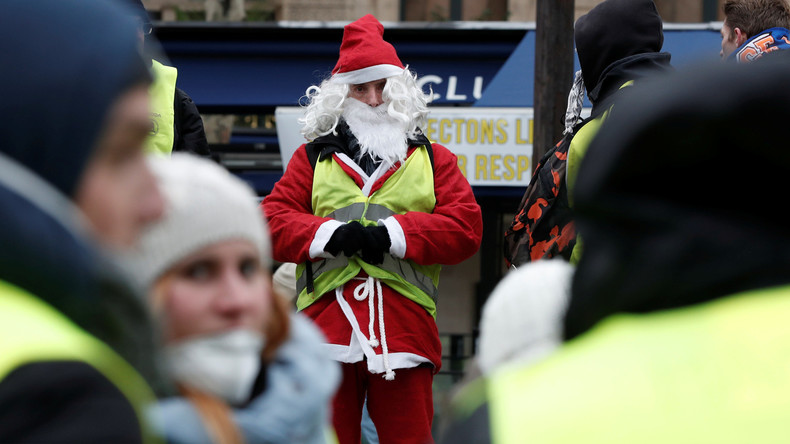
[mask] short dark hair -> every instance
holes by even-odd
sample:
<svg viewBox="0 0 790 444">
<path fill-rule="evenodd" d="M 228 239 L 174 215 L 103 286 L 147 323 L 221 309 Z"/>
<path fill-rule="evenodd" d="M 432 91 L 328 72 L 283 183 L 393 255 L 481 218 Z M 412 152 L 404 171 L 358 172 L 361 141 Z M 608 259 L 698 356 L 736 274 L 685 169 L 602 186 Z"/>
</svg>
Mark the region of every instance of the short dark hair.
<svg viewBox="0 0 790 444">
<path fill-rule="evenodd" d="M 749 38 L 764 30 L 775 27 L 790 28 L 790 7 L 786 0 L 726 0 L 723 6 L 723 10 L 727 24 L 730 29 L 740 28 L 745 34 Z"/>
</svg>

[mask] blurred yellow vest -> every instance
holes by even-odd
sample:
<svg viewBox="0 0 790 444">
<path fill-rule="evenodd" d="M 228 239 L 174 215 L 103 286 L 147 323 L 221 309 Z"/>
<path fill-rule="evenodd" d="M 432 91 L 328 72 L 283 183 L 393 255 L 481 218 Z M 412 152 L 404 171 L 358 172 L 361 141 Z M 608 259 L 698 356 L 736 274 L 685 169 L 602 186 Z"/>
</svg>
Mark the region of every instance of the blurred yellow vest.
<svg viewBox="0 0 790 444">
<path fill-rule="evenodd" d="M 492 442 L 499 444 L 530 443 L 769 443 L 790 442 L 790 313 L 790 287 L 785 286 L 741 294 L 685 308 L 641 315 L 617 315 L 569 343 L 555 355 L 533 367 L 504 369 L 492 376 L 487 384 Z"/>
<path fill-rule="evenodd" d="M 175 112 L 174 107 L 177 73 L 177 68 L 166 66 L 154 60 L 151 65 L 154 72 L 154 81 L 149 90 L 151 109 L 150 113 L 152 125 L 151 133 L 146 142 L 145 151 L 149 153 L 156 153 L 170 156 L 173 147 L 175 134 Z"/>
<path fill-rule="evenodd" d="M 109 380 L 127 399 L 136 412 L 144 442 L 158 442 L 151 432 L 145 420 L 144 409 L 154 402 L 154 395 L 141 376 L 122 358 L 106 345 L 81 329 L 52 307 L 34 296 L 10 284 L 0 280 L 0 342 L 0 381 L 17 368 L 37 362 L 74 361 L 82 362 L 94 368 Z"/>
</svg>

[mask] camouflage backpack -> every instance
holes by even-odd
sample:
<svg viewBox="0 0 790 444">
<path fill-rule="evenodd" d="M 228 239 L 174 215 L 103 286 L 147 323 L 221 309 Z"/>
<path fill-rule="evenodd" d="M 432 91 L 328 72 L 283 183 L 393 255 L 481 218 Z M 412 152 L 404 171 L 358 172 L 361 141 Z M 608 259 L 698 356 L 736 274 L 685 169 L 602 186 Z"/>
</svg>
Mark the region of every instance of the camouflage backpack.
<svg viewBox="0 0 790 444">
<path fill-rule="evenodd" d="M 566 175 L 568 150 L 575 131 L 566 134 L 560 142 L 547 152 L 539 162 L 522 199 L 512 223 L 505 233 L 505 243 L 504 254 L 508 264 L 518 266 L 527 262 L 544 258 L 561 257 L 568 261 L 576 241 L 576 232 L 573 219 L 573 213 L 568 201 Z"/>
</svg>

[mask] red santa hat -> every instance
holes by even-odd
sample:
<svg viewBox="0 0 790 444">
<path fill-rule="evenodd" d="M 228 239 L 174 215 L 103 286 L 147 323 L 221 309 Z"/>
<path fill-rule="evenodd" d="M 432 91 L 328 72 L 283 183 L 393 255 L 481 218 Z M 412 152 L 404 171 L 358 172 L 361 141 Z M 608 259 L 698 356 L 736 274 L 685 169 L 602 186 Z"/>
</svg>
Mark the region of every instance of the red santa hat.
<svg viewBox="0 0 790 444">
<path fill-rule="evenodd" d="M 340 49 L 339 59 L 332 72 L 332 81 L 337 83 L 350 84 L 360 84 L 401 74 L 405 69 L 392 45 L 383 39 L 384 27 L 373 15 L 368 14 L 344 27 L 344 34 Z"/>
</svg>

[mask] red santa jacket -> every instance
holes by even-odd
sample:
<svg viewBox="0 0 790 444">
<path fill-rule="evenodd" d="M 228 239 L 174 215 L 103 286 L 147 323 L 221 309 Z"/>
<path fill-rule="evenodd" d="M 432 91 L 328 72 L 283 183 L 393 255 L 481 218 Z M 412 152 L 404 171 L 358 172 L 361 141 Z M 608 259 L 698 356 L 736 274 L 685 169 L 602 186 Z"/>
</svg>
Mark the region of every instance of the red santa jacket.
<svg viewBox="0 0 790 444">
<path fill-rule="evenodd" d="M 413 367 L 425 363 L 431 363 L 437 371 L 441 364 L 441 351 L 435 321 L 422 307 L 382 284 L 383 316 L 367 304 L 354 299 L 354 292 L 365 280 L 349 282 L 333 294 L 327 293 L 304 310 L 327 335 L 331 355 L 342 362 L 357 362 L 367 356 L 369 369 L 375 373 L 383 373 L 388 366 L 393 369 Z M 434 143 L 433 149 L 435 207 L 433 213 L 411 212 L 393 216 L 401 230 L 388 229 L 394 248 L 401 250 L 401 259 L 410 259 L 419 264 L 457 264 L 476 252 L 480 244 L 482 233 L 481 213 L 470 186 L 458 167 L 456 156 L 443 146 Z M 295 153 L 282 178 L 263 202 L 262 208 L 269 221 L 274 257 L 278 261 L 299 263 L 319 260 L 327 254 L 320 249 L 327 242 L 337 222 L 329 218 L 314 216 L 312 208 L 313 169 L 304 144 Z M 380 329 L 382 319 L 386 325 L 386 338 L 389 348 L 389 365 L 384 361 L 380 347 L 370 345 L 369 336 L 361 332 L 369 325 L 373 332 L 377 323 Z M 367 180 L 374 180 L 373 191 L 382 185 L 398 166 L 376 179 L 375 173 L 371 179 L 351 164 L 343 169 L 362 190 Z M 336 154 L 330 162 L 342 161 Z M 375 322 L 370 323 L 371 314 Z"/>
</svg>

